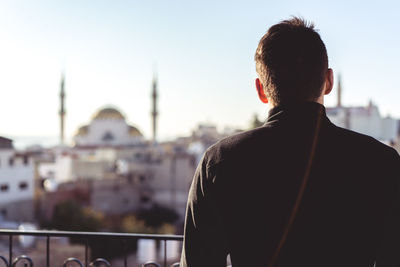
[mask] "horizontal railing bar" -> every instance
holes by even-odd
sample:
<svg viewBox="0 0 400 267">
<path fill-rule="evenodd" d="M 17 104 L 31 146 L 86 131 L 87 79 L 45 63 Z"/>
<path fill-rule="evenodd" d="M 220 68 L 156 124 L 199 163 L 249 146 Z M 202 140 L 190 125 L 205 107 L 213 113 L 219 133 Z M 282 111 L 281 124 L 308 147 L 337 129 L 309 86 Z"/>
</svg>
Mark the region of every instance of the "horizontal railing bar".
<svg viewBox="0 0 400 267">
<path fill-rule="evenodd" d="M 137 239 L 167 240 L 171 240 L 182 241 L 184 236 L 178 235 L 149 234 L 127 233 L 98 232 L 89 232 L 67 231 L 58 231 L 36 230 L 32 230 L 26 231 L 16 230 L 0 229 L 0 235 L 20 235 L 39 236 L 64 237 L 70 237 L 93 238 L 99 237 L 104 238 L 119 238 L 124 239 L 128 238 Z"/>
</svg>

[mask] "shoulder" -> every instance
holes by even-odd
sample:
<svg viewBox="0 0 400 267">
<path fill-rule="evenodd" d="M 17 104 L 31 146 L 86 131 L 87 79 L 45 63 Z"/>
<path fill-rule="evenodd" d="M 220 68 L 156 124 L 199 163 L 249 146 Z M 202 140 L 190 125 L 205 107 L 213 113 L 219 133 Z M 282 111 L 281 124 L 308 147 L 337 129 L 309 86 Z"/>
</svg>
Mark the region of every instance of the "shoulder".
<svg viewBox="0 0 400 267">
<path fill-rule="evenodd" d="M 382 160 L 386 160 L 389 158 L 397 158 L 399 157 L 398 153 L 395 149 L 372 137 L 361 133 L 356 132 L 333 125 L 332 130 L 332 141 L 335 145 L 339 145 L 347 151 L 352 152 L 357 154 L 361 154 L 375 158 L 381 158 Z"/>
<path fill-rule="evenodd" d="M 237 155 L 244 154 L 244 152 L 249 151 L 260 145 L 260 141 L 265 138 L 265 135 L 269 133 L 273 129 L 265 125 L 254 129 L 241 132 L 222 139 L 207 149 L 204 156 L 204 159 L 208 167 L 210 167 L 219 164 L 237 156 Z"/>
<path fill-rule="evenodd" d="M 383 150 L 394 150 L 391 147 L 372 137 L 368 135 L 357 132 L 350 130 L 334 125 L 333 130 L 336 136 L 336 137 L 348 142 L 353 142 L 356 144 L 360 144 L 368 146 L 368 147 L 372 147 Z"/>
</svg>

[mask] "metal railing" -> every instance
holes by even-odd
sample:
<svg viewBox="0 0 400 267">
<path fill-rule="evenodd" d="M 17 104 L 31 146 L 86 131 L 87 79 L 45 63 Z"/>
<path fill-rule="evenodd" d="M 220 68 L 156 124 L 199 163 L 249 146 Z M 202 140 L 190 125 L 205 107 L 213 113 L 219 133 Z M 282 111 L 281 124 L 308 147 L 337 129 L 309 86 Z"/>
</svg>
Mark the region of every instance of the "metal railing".
<svg viewBox="0 0 400 267">
<path fill-rule="evenodd" d="M 60 231 L 36 231 L 38 230 L 28 231 L 6 230 L 2 229 L 0 232 L 0 236 L 4 236 L 8 237 L 8 246 L 9 248 L 8 259 L 4 256 L 0 256 L 0 266 L 14 267 L 19 266 L 20 261 L 26 267 L 34 267 L 34 262 L 28 255 L 21 255 L 14 257 L 13 252 L 13 248 L 14 236 L 35 236 L 45 238 L 46 242 L 46 267 L 55 266 L 51 265 L 50 244 L 50 239 L 56 237 L 60 237 L 77 238 L 84 241 L 84 262 L 77 258 L 69 258 L 64 261 L 63 267 L 76 266 L 82 267 L 97 266 L 111 266 L 110 262 L 106 259 L 102 258 L 97 258 L 90 262 L 89 257 L 89 241 L 91 240 L 100 238 L 104 240 L 111 239 L 120 240 L 123 245 L 128 241 L 144 239 L 160 241 L 164 243 L 163 250 L 163 265 L 153 261 L 141 264 L 140 267 L 167 267 L 167 241 L 182 241 L 184 236 L 176 235 L 141 234 L 121 233 L 99 232 L 82 232 Z M 128 258 L 128 249 L 124 249 L 123 262 L 123 267 L 138 267 L 136 266 L 129 265 Z M 169 267 L 179 267 L 179 263 L 174 263 Z"/>
</svg>

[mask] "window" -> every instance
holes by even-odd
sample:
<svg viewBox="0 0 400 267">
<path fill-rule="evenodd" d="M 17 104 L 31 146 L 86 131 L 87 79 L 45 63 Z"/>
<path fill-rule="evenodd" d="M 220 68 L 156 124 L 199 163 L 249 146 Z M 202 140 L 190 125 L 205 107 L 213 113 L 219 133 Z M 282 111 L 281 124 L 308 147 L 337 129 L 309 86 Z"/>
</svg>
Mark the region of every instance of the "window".
<svg viewBox="0 0 400 267">
<path fill-rule="evenodd" d="M 103 135 L 102 140 L 105 141 L 113 141 L 115 139 L 113 134 L 111 132 L 107 132 Z"/>
<path fill-rule="evenodd" d="M 115 192 L 119 192 L 120 190 L 119 186 L 118 185 L 114 185 L 113 188 L 114 193 Z"/>
<path fill-rule="evenodd" d="M 142 203 L 146 203 L 150 202 L 150 197 L 148 195 L 144 194 L 140 196 L 140 200 Z"/>
<path fill-rule="evenodd" d="M 129 173 L 127 176 L 127 180 L 128 184 L 132 184 L 133 182 L 133 177 L 132 173 Z"/>
<path fill-rule="evenodd" d="M 28 188 L 28 184 L 25 182 L 20 182 L 19 185 L 20 190 L 26 190 Z"/>
<path fill-rule="evenodd" d="M 24 165 L 28 165 L 29 163 L 29 157 L 26 155 L 24 155 L 23 158 L 23 163 Z"/>
<path fill-rule="evenodd" d="M 1 211 L 0 212 L 3 217 L 6 217 L 7 215 L 7 210 L 5 209 L 1 209 Z"/>
<path fill-rule="evenodd" d="M 140 175 L 139 178 L 140 182 L 144 182 L 146 179 L 147 178 L 143 175 Z"/>
<path fill-rule="evenodd" d="M 1 184 L 0 187 L 0 191 L 3 192 L 7 192 L 9 189 L 9 185 L 7 184 Z"/>
</svg>

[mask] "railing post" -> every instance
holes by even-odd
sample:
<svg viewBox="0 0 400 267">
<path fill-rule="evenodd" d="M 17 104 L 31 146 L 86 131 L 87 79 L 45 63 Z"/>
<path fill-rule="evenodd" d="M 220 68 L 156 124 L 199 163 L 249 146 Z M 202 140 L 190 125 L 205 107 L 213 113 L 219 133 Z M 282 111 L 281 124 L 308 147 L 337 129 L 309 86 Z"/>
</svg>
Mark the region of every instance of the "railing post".
<svg viewBox="0 0 400 267">
<path fill-rule="evenodd" d="M 85 267 L 88 267 L 88 242 L 89 242 L 87 238 L 85 241 Z"/>
<path fill-rule="evenodd" d="M 47 235 L 46 246 L 46 267 L 50 267 L 50 237 L 51 236 Z"/>
<path fill-rule="evenodd" d="M 124 258 L 124 267 L 127 267 L 127 249 L 128 251 L 127 246 L 127 242 L 125 239 L 123 242 Z"/>
<path fill-rule="evenodd" d="M 167 267 L 167 241 L 168 240 L 164 239 L 164 267 Z"/>
<path fill-rule="evenodd" d="M 13 240 L 13 235 L 10 234 L 9 237 L 9 266 L 11 266 L 12 262 L 12 258 L 13 256 L 12 257 L 13 252 L 12 254 Z"/>
</svg>

